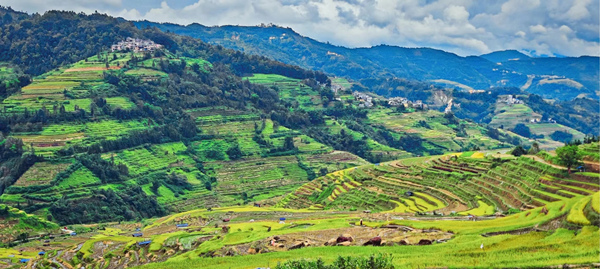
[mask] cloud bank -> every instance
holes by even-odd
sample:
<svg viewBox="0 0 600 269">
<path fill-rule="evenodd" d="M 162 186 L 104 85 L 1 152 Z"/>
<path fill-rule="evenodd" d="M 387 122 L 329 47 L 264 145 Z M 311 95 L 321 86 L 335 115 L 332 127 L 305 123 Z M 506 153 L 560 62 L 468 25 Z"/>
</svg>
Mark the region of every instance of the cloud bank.
<svg viewBox="0 0 600 269">
<path fill-rule="evenodd" d="M 351 47 L 365 47 L 382 44 L 410 47 L 429 47 L 446 50 L 461 55 L 477 55 L 497 50 L 514 49 L 531 52 L 536 55 L 564 55 L 569 56 L 600 55 L 600 41 L 599 0 L 513 0 L 491 1 L 463 0 L 296 0 L 170 0 L 166 1 L 154 0 L 139 1 L 113 0 L 69 0 L 55 1 L 33 0 L 2 0 L 0 4 L 19 10 L 42 13 L 52 9 L 82 11 L 88 13 L 96 11 L 133 20 L 145 20 L 183 24 L 198 23 L 206 25 L 257 25 L 261 23 L 271 23 L 292 28 L 301 34 L 324 42 Z"/>
</svg>

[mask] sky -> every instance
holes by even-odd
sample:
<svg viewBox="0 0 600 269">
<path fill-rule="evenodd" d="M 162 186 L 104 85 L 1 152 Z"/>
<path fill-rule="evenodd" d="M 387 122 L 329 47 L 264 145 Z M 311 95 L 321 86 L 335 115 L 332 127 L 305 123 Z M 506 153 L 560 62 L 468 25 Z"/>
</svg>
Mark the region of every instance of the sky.
<svg viewBox="0 0 600 269">
<path fill-rule="evenodd" d="M 198 23 L 209 26 L 218 25 L 254 25 L 269 23 L 292 28 L 297 32 L 320 41 L 348 47 L 367 47 L 382 44 L 410 47 L 429 47 L 449 51 L 463 56 L 483 54 L 498 50 L 515 49 L 531 55 L 560 56 L 600 55 L 600 0 L 594 0 L 344 0 L 129 0 L 0 0 L 0 5 L 9 6 L 16 10 L 43 13 L 48 10 L 70 10 L 89 13 L 96 11 L 131 20 L 144 20 L 182 24 Z"/>
</svg>

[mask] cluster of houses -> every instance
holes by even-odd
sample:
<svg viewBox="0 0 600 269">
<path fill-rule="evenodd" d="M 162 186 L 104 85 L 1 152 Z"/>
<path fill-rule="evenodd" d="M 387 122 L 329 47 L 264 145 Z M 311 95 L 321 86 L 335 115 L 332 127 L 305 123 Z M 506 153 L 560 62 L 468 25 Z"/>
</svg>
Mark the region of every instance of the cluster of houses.
<svg viewBox="0 0 600 269">
<path fill-rule="evenodd" d="M 506 99 L 502 101 L 509 105 L 519 104 L 523 104 L 524 102 L 522 100 L 518 99 L 512 95 L 508 95 Z"/>
<path fill-rule="evenodd" d="M 410 108 L 426 109 L 428 105 L 424 104 L 421 100 L 414 101 L 416 102 L 411 101 L 406 98 L 402 97 L 394 97 L 388 99 L 388 104 L 391 106 L 401 106 L 401 105 L 405 107 Z"/>
<path fill-rule="evenodd" d="M 414 101 L 414 102 L 404 97 L 394 97 L 386 100 L 390 106 L 403 106 L 407 108 L 423 109 L 427 109 L 429 107 L 420 100 Z M 367 94 L 360 92 L 356 91 L 352 94 L 356 100 L 360 102 L 359 107 L 364 108 L 368 108 L 373 107 L 374 103 L 373 102 L 373 97 Z"/>
<path fill-rule="evenodd" d="M 525 122 L 534 123 L 544 123 L 542 122 L 551 123 L 557 123 L 556 120 L 552 119 L 553 118 L 548 118 L 548 120 L 544 121 L 543 121 L 539 118 L 534 118 L 530 119 L 525 119 Z"/>
<path fill-rule="evenodd" d="M 146 40 L 135 38 L 128 37 L 125 41 L 120 41 L 116 44 L 112 45 L 111 48 L 112 52 L 129 50 L 136 52 L 151 52 L 163 48 L 163 46 L 154 42 L 150 40 Z"/>
<path fill-rule="evenodd" d="M 339 92 L 344 90 L 344 87 L 342 85 L 336 84 L 332 84 L 331 87 L 331 89 L 336 95 L 340 93 Z"/>
<path fill-rule="evenodd" d="M 353 95 L 355 99 L 361 102 L 362 103 L 358 106 L 362 108 L 365 107 L 369 108 L 373 106 L 373 98 L 367 94 L 355 91 L 354 93 L 353 91 Z"/>
</svg>

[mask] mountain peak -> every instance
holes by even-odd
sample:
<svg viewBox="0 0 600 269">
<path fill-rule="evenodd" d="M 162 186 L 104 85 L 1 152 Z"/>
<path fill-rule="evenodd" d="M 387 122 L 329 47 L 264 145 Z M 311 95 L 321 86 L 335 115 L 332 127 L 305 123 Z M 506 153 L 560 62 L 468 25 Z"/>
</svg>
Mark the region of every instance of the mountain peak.
<svg viewBox="0 0 600 269">
<path fill-rule="evenodd" d="M 509 61 L 514 60 L 518 60 L 529 59 L 530 57 L 525 54 L 520 52 L 516 50 L 505 50 L 501 51 L 497 51 L 490 53 L 481 55 L 479 56 L 488 60 L 496 63 Z"/>
</svg>

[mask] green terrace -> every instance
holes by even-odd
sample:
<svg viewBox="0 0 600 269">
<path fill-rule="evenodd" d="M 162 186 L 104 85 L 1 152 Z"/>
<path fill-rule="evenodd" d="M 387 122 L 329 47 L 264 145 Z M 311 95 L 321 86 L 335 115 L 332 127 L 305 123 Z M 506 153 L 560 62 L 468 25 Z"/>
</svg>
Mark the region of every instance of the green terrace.
<svg viewBox="0 0 600 269">
<path fill-rule="evenodd" d="M 369 111 L 368 117 L 370 124 L 383 126 L 388 129 L 398 133 L 418 134 L 426 142 L 424 146 L 429 149 L 441 149 L 446 152 L 460 151 L 468 147 L 476 146 L 480 148 L 492 149 L 508 147 L 508 145 L 487 136 L 487 129 L 482 126 L 469 121 L 461 120 L 459 127 L 455 124 L 449 124 L 443 113 L 433 110 L 429 110 L 424 112 L 402 113 L 395 112 L 391 109 L 374 109 Z M 461 127 L 464 132 L 459 134 Z"/>
<path fill-rule="evenodd" d="M 583 174 L 569 175 L 564 171 L 524 157 L 494 163 L 471 154 L 459 157 L 448 155 L 442 157 L 416 158 L 411 162 L 399 161 L 363 166 L 333 173 L 304 185 L 279 203 L 278 207 L 295 208 L 316 208 L 347 210 L 364 210 L 402 212 L 408 213 L 437 211 L 446 214 L 453 213 L 481 215 L 490 215 L 495 212 L 520 211 L 540 207 L 552 202 L 591 195 L 600 189 L 596 176 Z M 439 178 L 444 178 L 449 182 L 441 184 Z"/>
<path fill-rule="evenodd" d="M 149 128 L 156 125 L 146 120 L 133 120 L 129 121 L 107 120 L 103 120 L 95 122 L 62 124 L 52 124 L 42 127 L 41 132 L 15 133 L 14 137 L 20 138 L 28 146 L 32 145 L 35 150 L 40 154 L 52 156 L 53 152 L 68 145 L 74 145 L 78 144 L 85 145 L 96 143 L 100 139 L 113 140 L 126 135 L 133 130 L 141 130 Z"/>
<path fill-rule="evenodd" d="M 252 83 L 268 86 L 273 86 L 277 88 L 281 99 L 292 102 L 297 102 L 301 108 L 308 110 L 319 108 L 322 108 L 323 103 L 318 92 L 314 90 L 310 87 L 302 83 L 299 79 L 295 79 L 275 74 L 254 74 L 250 77 L 243 77 Z"/>
</svg>

